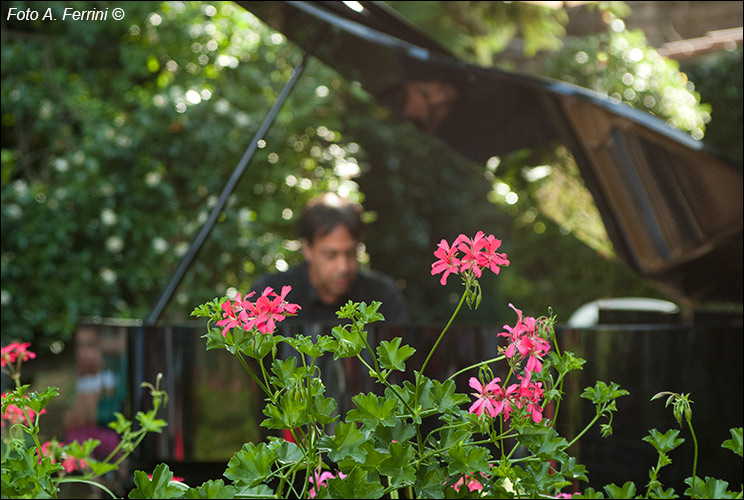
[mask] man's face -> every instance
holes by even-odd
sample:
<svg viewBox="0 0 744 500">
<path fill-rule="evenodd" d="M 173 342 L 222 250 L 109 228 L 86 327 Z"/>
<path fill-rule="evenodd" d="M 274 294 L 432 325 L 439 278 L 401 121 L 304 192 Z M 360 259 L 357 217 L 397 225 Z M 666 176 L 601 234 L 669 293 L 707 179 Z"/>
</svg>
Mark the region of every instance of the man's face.
<svg viewBox="0 0 744 500">
<path fill-rule="evenodd" d="M 306 241 L 303 242 L 303 254 L 308 265 L 308 269 L 311 282 L 319 294 L 322 301 L 328 304 L 333 304 L 347 293 L 356 276 L 358 268 L 357 252 L 359 243 L 345 226 L 338 225 L 326 235 L 315 237 L 312 244 Z"/>
</svg>

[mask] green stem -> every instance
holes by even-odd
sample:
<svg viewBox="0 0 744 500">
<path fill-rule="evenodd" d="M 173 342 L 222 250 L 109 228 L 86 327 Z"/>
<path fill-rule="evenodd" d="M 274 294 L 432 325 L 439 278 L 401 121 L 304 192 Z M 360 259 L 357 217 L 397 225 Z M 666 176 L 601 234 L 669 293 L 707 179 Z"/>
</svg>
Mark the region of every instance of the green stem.
<svg viewBox="0 0 744 500">
<path fill-rule="evenodd" d="M 397 390 L 397 389 L 384 379 L 381 374 L 377 369 L 373 369 L 363 358 L 360 353 L 356 355 L 360 361 L 369 371 L 373 371 L 377 374 L 377 378 L 385 387 L 390 389 L 396 396 L 410 413 L 413 415 L 413 410 L 409 404 L 402 396 Z"/>
<path fill-rule="evenodd" d="M 471 365 L 456 372 L 449 376 L 446 380 L 450 380 L 459 375 L 469 370 L 488 364 L 506 359 L 506 355 L 502 355 L 497 357 Z"/>
<path fill-rule="evenodd" d="M 698 442 L 692 424 L 690 416 L 686 416 L 687 423 L 692 435 L 694 447 L 693 467 L 692 476 L 692 492 L 691 496 L 694 500 L 695 496 L 696 473 L 698 458 Z"/>
<path fill-rule="evenodd" d="M 239 360 L 244 368 L 249 374 L 251 377 L 265 393 L 269 396 L 274 396 L 270 391 L 267 386 L 262 383 L 260 379 L 256 376 L 252 369 L 250 368 L 240 352 L 236 352 L 236 353 Z"/>
<path fill-rule="evenodd" d="M 601 417 L 603 413 L 600 410 L 588 425 L 570 442 L 566 448 L 567 449 L 569 448 L 583 436 Z"/>
<path fill-rule="evenodd" d="M 375 369 L 374 371 L 379 375 L 380 373 L 378 361 L 374 351 L 371 348 L 367 340 L 367 339 L 366 335 L 360 335 L 362 338 L 364 343 L 372 358 Z M 356 355 L 361 359 L 361 353 L 360 353 Z"/>
<path fill-rule="evenodd" d="M 105 486 L 97 482 L 90 480 L 82 479 L 72 477 L 74 478 L 62 478 L 57 481 L 58 484 L 67 483 L 79 483 L 88 484 L 99 488 L 105 492 L 114 499 L 118 497 L 109 489 Z"/>
</svg>

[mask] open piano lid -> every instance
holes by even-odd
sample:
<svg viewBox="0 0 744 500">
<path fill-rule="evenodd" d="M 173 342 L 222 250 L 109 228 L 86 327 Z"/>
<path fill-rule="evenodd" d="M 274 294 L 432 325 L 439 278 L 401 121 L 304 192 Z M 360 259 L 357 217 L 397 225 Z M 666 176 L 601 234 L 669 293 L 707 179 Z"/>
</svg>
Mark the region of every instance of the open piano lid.
<svg viewBox="0 0 744 500">
<path fill-rule="evenodd" d="M 580 87 L 548 79 L 470 65 L 460 61 L 381 2 L 353 2 L 364 9 L 353 10 L 343 2 L 318 1 L 300 2 L 272 2 L 238 1 L 240 5 L 352 81 L 357 81 L 381 103 L 417 123 L 422 130 L 438 137 L 468 159 L 479 162 L 523 148 L 538 148 L 561 142 L 572 151 L 585 182 L 595 200 L 617 254 L 640 274 L 675 294 L 699 304 L 706 302 L 742 302 L 743 289 L 742 204 L 742 166 L 649 114 Z"/>
</svg>

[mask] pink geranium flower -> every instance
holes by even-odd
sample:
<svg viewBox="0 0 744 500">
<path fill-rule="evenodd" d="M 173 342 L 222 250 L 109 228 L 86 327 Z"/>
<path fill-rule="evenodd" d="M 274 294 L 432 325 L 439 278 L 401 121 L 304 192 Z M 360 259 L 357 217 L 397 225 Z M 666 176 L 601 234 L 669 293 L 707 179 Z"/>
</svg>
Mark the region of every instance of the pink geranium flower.
<svg viewBox="0 0 744 500">
<path fill-rule="evenodd" d="M 543 409 L 540 402 L 544 393 L 541 382 L 534 383 L 530 381 L 531 372 L 526 372 L 525 377 L 519 376 L 521 382 L 515 402 L 516 406 L 520 409 L 524 407 L 535 423 L 540 423 L 542 419 L 542 413 Z"/>
<path fill-rule="evenodd" d="M 495 378 L 484 387 L 474 376 L 469 379 L 469 386 L 477 391 L 471 394 L 476 397 L 476 401 L 469 407 L 469 412 L 479 416 L 483 413 L 493 418 L 503 412 L 505 420 L 509 418 L 511 408 L 510 403 L 510 396 L 516 391 L 516 386 L 511 386 L 505 391 L 498 383 L 502 380 L 498 377 Z"/>
<path fill-rule="evenodd" d="M 449 274 L 453 273 L 457 274 L 459 272 L 460 260 L 456 257 L 457 249 L 457 241 L 451 247 L 446 240 L 442 239 L 438 245 L 437 249 L 433 255 L 439 259 L 432 264 L 431 274 L 435 275 L 443 272 L 440 283 L 445 286 Z"/>
<path fill-rule="evenodd" d="M 471 475 L 466 474 L 451 486 L 454 490 L 458 492 L 463 484 L 466 484 L 470 492 L 477 491 L 482 491 L 483 487 L 481 483 Z M 487 477 L 481 473 L 479 473 L 483 478 Z"/>
<path fill-rule="evenodd" d="M 4 367 L 8 364 L 13 364 L 19 359 L 24 362 L 30 359 L 33 359 L 37 356 L 34 352 L 27 350 L 31 343 L 27 342 L 23 343 L 13 342 L 1 348 L 0 359 L 0 367 Z"/>
<path fill-rule="evenodd" d="M 255 303 L 248 302 L 246 305 L 249 319 L 246 325 L 247 329 L 255 328 L 263 334 L 272 333 L 275 329 L 276 322 L 281 321 L 285 319 L 285 308 L 283 304 L 283 296 L 276 294 L 271 287 L 267 287 Z M 283 295 L 285 295 L 290 290 L 286 290 Z M 283 287 L 286 289 L 291 289 L 291 287 Z"/>
<path fill-rule="evenodd" d="M 287 316 L 296 314 L 301 308 L 298 304 L 286 302 L 286 296 L 291 290 L 291 286 L 283 286 L 281 294 L 275 293 L 272 287 L 265 288 L 260 297 L 254 302 L 247 300 L 256 292 L 252 292 L 243 298 L 239 293 L 234 301 L 226 300 L 222 305 L 223 313 L 223 319 L 219 320 L 216 324 L 224 327 L 222 332 L 225 337 L 227 331 L 233 328 L 239 327 L 247 331 L 254 329 L 263 334 L 273 333 L 276 327 L 276 323 L 284 320 Z"/>
<path fill-rule="evenodd" d="M 472 240 L 463 234 L 460 235 L 453 246 L 457 246 L 458 249 L 464 253 L 464 255 L 460 260 L 460 271 L 464 272 L 471 268 L 476 277 L 481 277 L 482 273 L 479 263 L 480 250 L 486 243 L 483 231 L 478 231 Z"/>
<path fill-rule="evenodd" d="M 432 264 L 431 275 L 442 274 L 440 284 L 445 285 L 450 274 L 471 274 L 477 278 L 481 278 L 483 269 L 489 269 L 497 275 L 500 270 L 500 266 L 508 266 L 509 264 L 506 254 L 495 252 L 501 246 L 501 240 L 496 239 L 493 235 L 485 235 L 483 231 L 478 231 L 472 239 L 463 234 L 459 235 L 450 246 L 446 240 L 442 239 L 435 250 L 434 255 L 438 259 Z M 459 256 L 461 251 L 463 255 Z"/>
<path fill-rule="evenodd" d="M 482 244 L 483 248 L 479 253 L 477 257 L 478 265 L 483 268 L 488 268 L 495 274 L 499 274 L 500 270 L 500 266 L 508 266 L 510 263 L 505 253 L 497 253 L 496 250 L 501 246 L 502 240 L 496 239 L 493 235 L 489 235 L 484 238 L 485 241 Z"/>
<path fill-rule="evenodd" d="M 215 323 L 219 326 L 224 326 L 223 331 L 223 336 L 226 336 L 227 331 L 238 326 L 247 321 L 247 314 L 243 306 L 243 300 L 240 293 L 238 293 L 234 302 L 227 300 L 222 304 L 223 314 L 223 319 Z M 246 299 L 252 296 L 256 292 L 252 292 L 244 298 Z"/>
<path fill-rule="evenodd" d="M 499 333 L 498 336 L 504 336 L 509 338 L 510 342 L 505 351 L 506 358 L 514 358 L 518 352 L 521 357 L 520 359 L 527 359 L 526 371 L 531 372 L 538 372 L 542 371 L 541 357 L 545 355 L 550 349 L 550 344 L 540 336 L 538 332 L 536 319 L 532 317 L 522 317 L 522 311 L 510 304 L 509 305 L 517 314 L 517 322 L 513 328 L 507 325 L 503 325 L 506 332 Z"/>
</svg>

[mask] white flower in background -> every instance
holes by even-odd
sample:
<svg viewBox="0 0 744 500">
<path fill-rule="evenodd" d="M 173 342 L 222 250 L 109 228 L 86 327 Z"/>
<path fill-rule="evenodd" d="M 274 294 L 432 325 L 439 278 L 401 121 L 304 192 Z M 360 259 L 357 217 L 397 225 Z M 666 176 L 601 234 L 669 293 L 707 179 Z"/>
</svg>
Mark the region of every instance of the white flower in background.
<svg viewBox="0 0 744 500">
<path fill-rule="evenodd" d="M 160 183 L 162 178 L 162 174 L 158 172 L 152 171 L 146 174 L 145 179 L 146 184 L 151 188 L 156 186 Z"/>
<path fill-rule="evenodd" d="M 26 196 L 28 193 L 28 185 L 26 181 L 21 179 L 22 180 L 19 180 L 15 181 L 13 187 L 17 194 L 21 197 Z"/>
<path fill-rule="evenodd" d="M 11 203 L 6 207 L 5 214 L 8 218 L 13 219 L 18 219 L 22 217 L 23 211 L 21 207 L 15 203 Z"/>
<path fill-rule="evenodd" d="M 102 223 L 106 226 L 113 226 L 117 221 L 117 217 L 116 213 L 112 210 L 107 208 L 102 210 L 100 218 Z"/>
<path fill-rule="evenodd" d="M 185 242 L 179 242 L 175 247 L 174 251 L 177 256 L 183 256 L 188 251 L 189 245 Z"/>
<path fill-rule="evenodd" d="M 116 282 L 117 276 L 115 272 L 107 267 L 105 267 L 100 270 L 99 274 L 101 278 L 105 283 L 110 285 Z"/>
<path fill-rule="evenodd" d="M 69 168 L 69 164 L 67 160 L 63 158 L 56 158 L 53 163 L 54 167 L 58 172 L 62 173 L 66 172 Z"/>
<path fill-rule="evenodd" d="M 118 236 L 110 236 L 106 241 L 106 248 L 112 253 L 118 253 L 122 250 L 124 246 L 124 242 L 122 238 Z"/>
<path fill-rule="evenodd" d="M 156 237 L 152 242 L 153 249 L 154 249 L 156 253 L 161 254 L 166 252 L 168 248 L 168 244 L 166 240 L 160 237 Z"/>
</svg>

